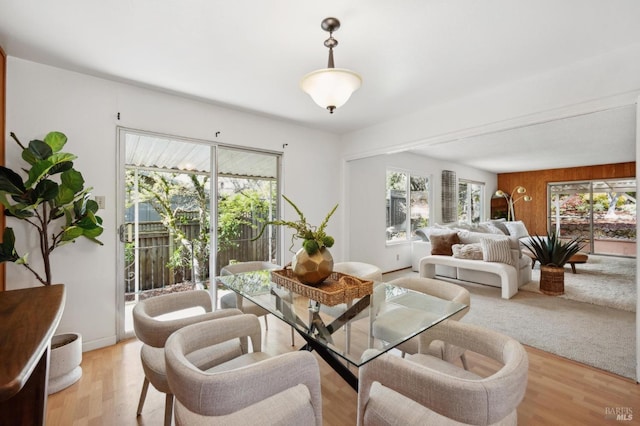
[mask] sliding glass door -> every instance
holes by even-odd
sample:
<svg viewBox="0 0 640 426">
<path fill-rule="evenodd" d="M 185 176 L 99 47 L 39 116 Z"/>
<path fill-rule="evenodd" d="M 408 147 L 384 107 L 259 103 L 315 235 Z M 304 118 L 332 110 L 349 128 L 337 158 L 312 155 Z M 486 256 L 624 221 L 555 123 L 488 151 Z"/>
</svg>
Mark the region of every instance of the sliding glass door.
<svg viewBox="0 0 640 426">
<path fill-rule="evenodd" d="M 277 249 L 277 237 L 278 227 L 268 226 L 264 233 L 260 235 L 261 225 L 278 217 L 278 183 L 279 157 L 272 154 L 220 146 L 217 151 L 218 159 L 217 183 L 218 193 L 217 202 L 218 220 L 216 276 L 221 268 L 230 263 L 249 261 L 265 261 L 279 264 L 279 253 Z"/>
<path fill-rule="evenodd" d="M 231 262 L 256 260 L 279 261 L 276 235 L 269 233 L 255 240 L 261 224 L 276 217 L 278 204 L 280 159 L 278 154 L 221 146 L 208 142 L 119 128 L 120 171 L 119 176 L 119 209 L 121 213 L 118 275 L 122 281 L 119 286 L 119 338 L 130 337 L 133 332 L 131 312 L 136 301 L 158 295 L 201 288 L 209 289 L 216 298 L 216 287 L 211 285 L 211 278 L 219 274 L 220 268 Z"/>
<path fill-rule="evenodd" d="M 629 256 L 635 256 L 636 238 L 636 179 L 616 179 L 614 180 L 601 180 L 557 183 L 549 184 L 548 189 L 548 198 L 549 214 L 548 218 L 549 228 L 555 230 L 562 238 L 582 237 L 586 244 L 586 248 L 590 253 Z"/>
</svg>

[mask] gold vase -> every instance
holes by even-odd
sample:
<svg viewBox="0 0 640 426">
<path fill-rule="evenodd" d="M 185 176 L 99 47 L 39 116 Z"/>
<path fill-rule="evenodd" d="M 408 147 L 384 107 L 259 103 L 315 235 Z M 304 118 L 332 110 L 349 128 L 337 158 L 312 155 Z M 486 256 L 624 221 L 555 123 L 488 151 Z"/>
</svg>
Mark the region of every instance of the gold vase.
<svg viewBox="0 0 640 426">
<path fill-rule="evenodd" d="M 294 256 L 292 262 L 292 269 L 294 274 L 302 283 L 314 286 L 323 282 L 333 271 L 333 259 L 329 250 L 323 247 L 311 256 L 302 247 Z"/>
</svg>

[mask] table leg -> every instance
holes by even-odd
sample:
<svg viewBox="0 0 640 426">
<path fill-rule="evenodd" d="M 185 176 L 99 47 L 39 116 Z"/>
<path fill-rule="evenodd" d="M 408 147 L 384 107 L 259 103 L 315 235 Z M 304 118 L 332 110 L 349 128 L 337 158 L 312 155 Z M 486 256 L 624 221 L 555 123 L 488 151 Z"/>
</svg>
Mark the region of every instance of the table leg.
<svg viewBox="0 0 640 426">
<path fill-rule="evenodd" d="M 306 350 L 310 351 L 313 350 L 335 371 L 357 392 L 358 390 L 358 379 L 356 375 L 327 349 L 308 336 L 298 331 L 298 332 L 305 340 L 307 343 L 299 350 Z"/>
</svg>

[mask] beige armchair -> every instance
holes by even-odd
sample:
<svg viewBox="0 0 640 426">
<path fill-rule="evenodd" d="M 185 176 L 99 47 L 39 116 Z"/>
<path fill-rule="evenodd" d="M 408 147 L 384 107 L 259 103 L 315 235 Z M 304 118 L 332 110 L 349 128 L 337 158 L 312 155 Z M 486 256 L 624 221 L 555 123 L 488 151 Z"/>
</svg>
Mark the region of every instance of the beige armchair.
<svg viewBox="0 0 640 426">
<path fill-rule="evenodd" d="M 388 354 L 384 354 L 363 366 L 359 370 L 358 412 L 357 425 L 425 424 L 450 425 L 468 424 L 473 425 L 517 425 L 517 407 L 523 399 L 527 385 L 528 369 L 528 358 L 524 347 L 517 341 L 505 335 L 469 324 L 447 320 L 420 335 L 420 347 L 428 347 L 433 340 L 440 340 L 470 350 L 498 361 L 503 366 L 486 378 L 430 355 L 422 354 L 407 355 L 405 359 Z"/>
<path fill-rule="evenodd" d="M 220 305 L 222 309 L 235 308 L 239 309 L 244 313 L 249 314 L 253 314 L 259 317 L 263 316 L 265 324 L 265 329 L 268 330 L 268 326 L 267 315 L 270 313 L 265 309 L 246 299 L 234 292 L 224 295 L 220 300 Z M 249 261 L 230 264 L 222 268 L 220 274 L 223 275 L 230 275 L 261 270 L 268 270 L 279 269 L 283 268 L 279 265 L 263 261 Z M 291 345 L 294 346 L 294 331 L 291 327 Z"/>
<path fill-rule="evenodd" d="M 322 406 L 319 368 L 315 357 L 307 351 L 292 352 L 273 357 L 261 352 L 261 334 L 259 322 L 256 316 L 247 314 L 195 324 L 181 329 L 168 339 L 165 349 L 168 382 L 176 397 L 175 417 L 176 425 L 232 425 L 244 426 L 248 424 L 273 425 L 322 425 Z M 233 347 L 233 359 L 220 355 L 220 346 L 230 343 Z M 249 340 L 253 351 L 249 351 Z"/>
<path fill-rule="evenodd" d="M 141 415 L 150 382 L 159 391 L 166 394 L 165 401 L 165 425 L 169 426 L 171 422 L 173 402 L 173 396 L 167 381 L 164 354 L 164 346 L 167 339 L 173 332 L 187 325 L 206 320 L 234 315 L 239 315 L 243 313 L 237 309 L 221 310 L 212 313 L 211 297 L 206 290 L 195 290 L 186 292 L 174 293 L 155 297 L 139 301 L 133 309 L 133 321 L 135 334 L 143 344 L 141 351 L 141 360 L 145 376 L 136 415 Z M 184 310 L 192 310 L 190 314 Z M 194 316 L 193 311 L 197 312 Z"/>
<path fill-rule="evenodd" d="M 427 294 L 442 299 L 460 303 L 468 306 L 448 319 L 458 320 L 465 316 L 470 308 L 470 294 L 468 290 L 461 286 L 440 280 L 427 278 L 413 277 L 404 277 L 389 281 L 389 284 Z M 466 370 L 467 367 L 466 359 L 464 353 L 464 349 L 441 341 L 433 341 L 428 349 L 428 353 L 438 357 L 446 361 L 452 362 L 460 358 Z M 394 327 L 398 326 L 402 327 L 402 322 L 397 322 L 396 316 L 391 317 L 392 322 L 387 324 L 383 314 L 374 327 L 374 335 L 377 337 L 387 341 L 395 336 Z M 418 336 L 396 347 L 404 353 L 414 354 L 419 350 Z M 416 317 L 406 319 L 409 321 L 416 320 Z M 392 334 L 388 337 L 386 334 Z"/>
</svg>

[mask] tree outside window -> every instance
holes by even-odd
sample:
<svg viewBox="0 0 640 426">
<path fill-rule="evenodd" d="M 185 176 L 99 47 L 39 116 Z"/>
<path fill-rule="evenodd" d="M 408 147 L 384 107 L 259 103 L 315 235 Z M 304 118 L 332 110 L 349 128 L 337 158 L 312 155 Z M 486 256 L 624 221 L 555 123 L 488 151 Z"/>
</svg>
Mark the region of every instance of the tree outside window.
<svg viewBox="0 0 640 426">
<path fill-rule="evenodd" d="M 386 242 L 393 242 L 407 241 L 413 238 L 417 229 L 428 226 L 429 220 L 429 184 L 427 177 L 415 175 L 405 172 L 388 170 L 386 184 Z"/>
</svg>

